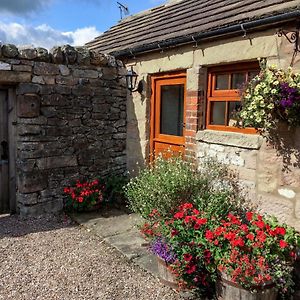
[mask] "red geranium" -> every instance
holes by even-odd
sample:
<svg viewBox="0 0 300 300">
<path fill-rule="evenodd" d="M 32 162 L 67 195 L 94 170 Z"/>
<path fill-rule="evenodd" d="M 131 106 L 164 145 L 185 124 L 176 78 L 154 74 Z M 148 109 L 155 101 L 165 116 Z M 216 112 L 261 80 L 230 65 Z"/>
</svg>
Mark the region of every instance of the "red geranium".
<svg viewBox="0 0 300 300">
<path fill-rule="evenodd" d="M 72 209 L 80 211 L 84 210 L 86 208 L 90 208 L 103 201 L 103 194 L 104 186 L 99 184 L 99 179 L 94 180 L 89 182 L 82 182 L 77 180 L 74 187 L 64 187 L 64 193 L 68 196 L 65 205 L 67 209 Z"/>
</svg>

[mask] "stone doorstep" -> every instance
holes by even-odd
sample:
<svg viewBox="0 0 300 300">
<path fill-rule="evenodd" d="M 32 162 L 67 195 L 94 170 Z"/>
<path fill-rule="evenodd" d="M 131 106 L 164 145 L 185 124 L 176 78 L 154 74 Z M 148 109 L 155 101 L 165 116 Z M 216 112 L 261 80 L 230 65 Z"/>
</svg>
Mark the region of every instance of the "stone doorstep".
<svg viewBox="0 0 300 300">
<path fill-rule="evenodd" d="M 104 217 L 99 215 L 99 213 L 90 213 L 88 214 L 75 214 L 71 215 L 71 218 L 90 232 L 101 238 L 108 244 L 112 246 L 129 259 L 143 269 L 155 276 L 158 277 L 158 270 L 155 256 L 149 253 L 144 245 L 144 240 L 135 226 L 142 220 L 137 214 L 122 214 L 111 217 Z"/>
</svg>

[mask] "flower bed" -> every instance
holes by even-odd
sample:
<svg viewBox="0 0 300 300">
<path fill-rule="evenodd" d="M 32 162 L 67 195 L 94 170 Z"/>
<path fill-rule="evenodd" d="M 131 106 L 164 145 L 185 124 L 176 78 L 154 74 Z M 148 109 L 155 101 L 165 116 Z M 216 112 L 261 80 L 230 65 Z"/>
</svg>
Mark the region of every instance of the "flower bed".
<svg viewBox="0 0 300 300">
<path fill-rule="evenodd" d="M 202 166 L 199 174 L 194 174 L 199 182 L 205 183 L 205 189 L 202 184 L 198 191 L 194 186 L 193 195 L 189 195 L 188 201 L 177 197 L 178 193 L 167 191 L 168 197 L 158 199 L 160 207 L 155 207 L 155 197 L 161 197 L 162 189 L 161 183 L 155 178 L 156 174 L 155 169 L 147 172 L 149 176 L 142 179 L 147 186 L 152 198 L 149 205 L 145 197 L 143 206 L 138 207 L 137 211 L 142 213 L 146 221 L 141 227 L 141 231 L 150 243 L 150 251 L 166 262 L 169 269 L 176 278 L 179 287 L 192 289 L 207 297 L 213 297 L 217 294 L 216 288 L 224 276 L 234 285 L 250 292 L 260 291 L 257 295 L 261 293 L 261 289 L 274 286 L 275 292 L 271 291 L 267 294 L 275 298 L 277 290 L 280 297 L 289 299 L 294 287 L 293 273 L 297 250 L 300 245 L 300 236 L 293 228 L 279 222 L 273 217 L 261 215 L 253 211 L 250 204 L 244 201 L 238 188 L 227 172 L 219 168 L 213 168 L 209 164 L 208 167 Z M 142 198 L 136 201 L 135 186 L 139 179 L 135 179 L 130 187 L 133 197 L 128 201 L 136 202 L 132 207 L 142 202 Z M 169 206 L 175 193 L 174 207 Z M 195 183 L 196 179 L 192 178 L 186 184 Z M 184 184 L 179 190 L 186 190 Z M 168 199 L 166 204 L 164 207 L 164 199 Z M 173 164 L 172 161 L 163 164 Z M 145 190 L 142 195 L 147 195 Z M 172 174 L 168 174 L 171 179 Z M 151 182 L 156 184 L 151 186 Z M 159 193 L 155 192 L 159 189 Z"/>
<path fill-rule="evenodd" d="M 151 251 L 169 264 L 172 271 L 176 276 L 181 287 L 196 289 L 203 294 L 212 296 L 215 292 L 215 284 L 222 273 L 234 283 L 252 292 L 258 291 L 263 287 L 267 287 L 271 284 L 283 295 L 289 295 L 293 287 L 293 264 L 296 258 L 296 249 L 300 242 L 300 237 L 293 228 L 279 224 L 275 218 L 265 217 L 249 211 L 240 215 L 229 213 L 226 217 L 221 219 L 213 218 L 198 210 L 196 206 L 191 203 L 184 203 L 175 210 L 172 217 L 160 219 L 157 213 L 151 214 L 152 226 L 147 225 L 148 238 L 152 239 Z"/>
</svg>

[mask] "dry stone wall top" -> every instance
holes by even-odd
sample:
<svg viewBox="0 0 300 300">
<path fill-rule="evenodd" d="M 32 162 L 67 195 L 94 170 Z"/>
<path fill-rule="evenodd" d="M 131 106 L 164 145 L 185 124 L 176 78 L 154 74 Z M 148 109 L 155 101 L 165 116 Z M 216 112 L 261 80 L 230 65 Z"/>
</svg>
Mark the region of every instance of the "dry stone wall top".
<svg viewBox="0 0 300 300">
<path fill-rule="evenodd" d="M 15 103 L 14 107 L 16 116 L 13 126 L 16 133 L 14 143 L 16 150 L 17 204 L 19 212 L 23 215 L 35 215 L 60 211 L 63 205 L 63 188 L 77 179 L 92 179 L 98 176 L 107 176 L 112 173 L 121 174 L 126 171 L 126 103 L 127 91 L 124 78 L 125 70 L 122 63 L 113 57 L 89 50 L 83 47 L 76 48 L 69 46 L 56 47 L 49 52 L 44 48 L 20 49 L 13 45 L 2 45 L 0 53 L 0 86 L 12 90 L 15 97 Z"/>
<path fill-rule="evenodd" d="M 98 52 L 99 51 L 90 50 L 85 47 L 73 47 L 69 45 L 60 46 L 54 47 L 49 51 L 47 49 L 39 47 L 35 48 L 18 48 L 12 44 L 5 44 L 0 47 L 0 58 L 9 59 L 15 59 L 26 60 L 58 64 L 77 64 L 81 65 L 108 66 L 114 67 L 119 66 L 123 66 L 123 63 L 121 61 L 117 61 L 114 57 Z"/>
</svg>

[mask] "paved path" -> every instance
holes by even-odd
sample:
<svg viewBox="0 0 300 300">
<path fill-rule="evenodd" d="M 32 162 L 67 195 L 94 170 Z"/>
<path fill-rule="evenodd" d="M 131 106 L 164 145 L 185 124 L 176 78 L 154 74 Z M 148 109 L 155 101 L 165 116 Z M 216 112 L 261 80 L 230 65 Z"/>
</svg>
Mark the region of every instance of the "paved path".
<svg viewBox="0 0 300 300">
<path fill-rule="evenodd" d="M 142 218 L 135 214 L 128 214 L 120 210 L 113 209 L 102 213 L 101 212 L 89 213 L 73 214 L 72 217 L 77 223 L 85 227 L 89 231 L 100 237 L 109 244 L 118 250 L 130 260 L 140 266 L 140 267 L 158 277 L 158 274 L 156 260 L 155 256 L 150 254 L 145 243 L 145 241 L 142 237 L 137 228 L 138 224 L 142 223 Z"/>
</svg>

